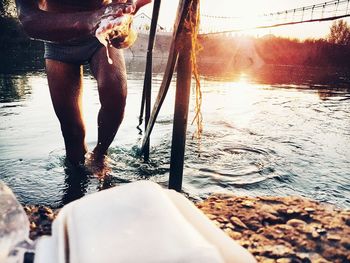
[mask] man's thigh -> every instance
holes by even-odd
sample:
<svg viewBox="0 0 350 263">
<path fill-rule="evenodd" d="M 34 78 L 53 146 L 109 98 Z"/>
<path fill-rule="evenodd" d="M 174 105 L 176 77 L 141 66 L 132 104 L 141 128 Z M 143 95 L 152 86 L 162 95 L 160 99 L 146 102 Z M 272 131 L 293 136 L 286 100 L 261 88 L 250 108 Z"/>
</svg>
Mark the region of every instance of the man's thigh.
<svg viewBox="0 0 350 263">
<path fill-rule="evenodd" d="M 112 60 L 114 64 L 109 64 L 107 59 L 106 48 L 103 47 L 98 50 L 91 59 L 90 66 L 93 75 L 97 80 L 101 103 L 115 103 L 115 100 L 125 99 L 127 92 L 127 78 L 124 58 L 122 50 L 117 49 L 109 47 L 109 53 Z"/>
<path fill-rule="evenodd" d="M 60 120 L 65 119 L 66 121 L 70 121 L 67 119 L 73 119 L 80 118 L 80 107 L 82 96 L 82 71 L 80 65 L 70 64 L 50 59 L 46 59 L 46 69 L 47 75 L 51 98 L 56 113 Z"/>
<path fill-rule="evenodd" d="M 121 49 L 117 49 L 112 47 L 108 47 L 110 56 L 113 62 L 112 64 L 108 64 L 106 49 L 107 48 L 103 47 L 96 51 L 90 62 L 90 66 L 92 71 L 92 73 L 98 82 L 107 81 L 114 81 L 118 82 L 126 80 L 126 73 L 125 62 L 123 52 Z"/>
</svg>

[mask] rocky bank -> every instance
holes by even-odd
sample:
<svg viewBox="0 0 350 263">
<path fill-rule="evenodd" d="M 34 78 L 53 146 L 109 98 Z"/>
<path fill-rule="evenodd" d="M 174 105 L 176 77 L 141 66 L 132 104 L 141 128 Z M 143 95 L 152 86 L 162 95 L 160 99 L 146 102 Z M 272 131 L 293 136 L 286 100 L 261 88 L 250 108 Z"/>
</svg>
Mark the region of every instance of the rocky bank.
<svg viewBox="0 0 350 263">
<path fill-rule="evenodd" d="M 229 195 L 213 195 L 206 200 L 196 204 L 212 221 L 232 238 L 251 252 L 256 258 L 258 262 L 274 262 L 278 263 L 297 262 L 350 262 L 350 210 L 342 210 L 330 205 L 321 204 L 317 202 L 297 197 L 240 197 Z M 51 224 L 59 211 L 42 206 L 24 206 L 30 221 L 30 238 L 35 239 L 42 235 L 49 235 L 51 231 Z"/>
</svg>

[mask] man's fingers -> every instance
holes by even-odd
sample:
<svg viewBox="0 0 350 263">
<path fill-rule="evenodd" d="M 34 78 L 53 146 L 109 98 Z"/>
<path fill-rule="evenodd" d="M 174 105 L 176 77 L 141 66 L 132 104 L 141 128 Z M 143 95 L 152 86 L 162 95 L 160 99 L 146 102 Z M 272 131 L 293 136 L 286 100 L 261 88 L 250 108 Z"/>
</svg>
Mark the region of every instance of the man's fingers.
<svg viewBox="0 0 350 263">
<path fill-rule="evenodd" d="M 125 9 L 130 6 L 131 6 L 131 4 L 125 3 L 112 3 L 107 6 L 106 6 L 104 15 L 114 15 L 114 16 L 122 14 Z M 121 13 L 120 12 L 121 9 Z"/>
<path fill-rule="evenodd" d="M 134 5 L 127 6 L 124 11 L 124 13 L 129 13 L 130 14 L 134 12 L 136 8 L 137 7 L 133 4 Z"/>
<path fill-rule="evenodd" d="M 114 18 L 119 17 L 123 15 L 123 9 L 119 8 L 120 9 L 108 10 L 108 12 L 106 12 L 101 16 L 101 20 L 104 19 L 105 19 L 109 17 Z"/>
<path fill-rule="evenodd" d="M 111 20 L 107 22 L 102 26 L 98 29 L 98 33 L 100 34 L 111 30 L 111 29 L 115 29 L 113 28 L 120 26 L 122 22 L 120 22 L 122 21 L 118 19 L 115 19 Z"/>
<path fill-rule="evenodd" d="M 117 15 L 117 17 L 122 15 L 123 13 L 123 9 L 119 8 L 121 9 L 118 9 L 115 15 L 116 17 Z"/>
<path fill-rule="evenodd" d="M 113 28 L 121 25 L 121 21 L 119 20 L 115 20 L 117 21 L 112 21 L 111 24 L 111 28 Z"/>
</svg>

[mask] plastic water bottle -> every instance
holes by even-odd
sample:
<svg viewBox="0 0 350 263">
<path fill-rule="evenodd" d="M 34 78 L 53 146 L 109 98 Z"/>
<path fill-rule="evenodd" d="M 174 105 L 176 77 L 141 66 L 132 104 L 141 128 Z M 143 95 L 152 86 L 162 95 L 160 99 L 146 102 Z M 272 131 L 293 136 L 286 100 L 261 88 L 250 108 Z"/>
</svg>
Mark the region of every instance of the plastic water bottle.
<svg viewBox="0 0 350 263">
<path fill-rule="evenodd" d="M 1 180 L 0 182 L 0 262 L 9 263 L 22 263 L 24 258 L 24 253 L 29 250 L 32 250 L 32 243 L 29 239 L 29 221 L 27 217 L 25 212 L 20 204 L 17 200 L 10 188 L 5 185 Z"/>
</svg>

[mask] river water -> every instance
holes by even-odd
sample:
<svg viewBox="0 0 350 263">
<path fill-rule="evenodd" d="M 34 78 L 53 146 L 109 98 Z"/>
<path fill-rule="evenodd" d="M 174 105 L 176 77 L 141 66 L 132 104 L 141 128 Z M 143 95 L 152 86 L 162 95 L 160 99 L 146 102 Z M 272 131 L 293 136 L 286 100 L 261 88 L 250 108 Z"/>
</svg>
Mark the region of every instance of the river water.
<svg viewBox="0 0 350 263">
<path fill-rule="evenodd" d="M 228 192 L 239 195 L 297 195 L 335 204 L 344 207 L 350 207 L 350 82 L 348 77 L 337 72 L 331 75 L 327 69 L 265 66 L 259 73 L 237 72 L 223 76 L 205 74 L 202 78 L 203 103 L 202 108 L 204 130 L 200 144 L 192 138 L 196 126 L 189 124 L 184 173 L 183 191 L 192 199 L 201 199 L 214 192 Z M 151 161 L 145 164 L 138 156 L 138 150 L 142 137 L 137 129 L 139 111 L 143 81 L 144 61 L 128 60 L 128 95 L 125 118 L 110 149 L 112 177 L 102 182 L 95 178 L 81 178 L 64 165 L 64 147 L 59 125 L 51 104 L 44 70 L 14 70 L 0 74 L 0 178 L 10 186 L 21 203 L 48 205 L 58 207 L 78 197 L 112 186 L 143 179 L 155 181 L 165 186 L 168 180 L 175 84 L 174 80 L 151 136 Z M 84 76 L 84 113 L 87 130 L 87 142 L 90 149 L 95 145 L 97 133 L 96 119 L 99 106 L 95 80 L 86 72 Z M 155 64 L 153 101 L 161 81 L 164 61 Z M 194 99 L 192 95 L 189 120 L 193 119 Z"/>
</svg>

